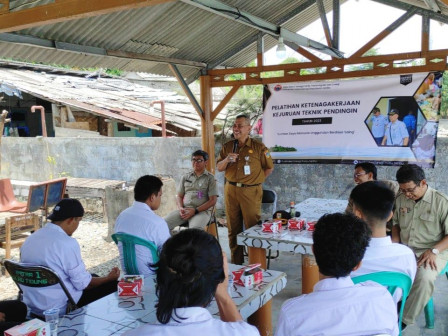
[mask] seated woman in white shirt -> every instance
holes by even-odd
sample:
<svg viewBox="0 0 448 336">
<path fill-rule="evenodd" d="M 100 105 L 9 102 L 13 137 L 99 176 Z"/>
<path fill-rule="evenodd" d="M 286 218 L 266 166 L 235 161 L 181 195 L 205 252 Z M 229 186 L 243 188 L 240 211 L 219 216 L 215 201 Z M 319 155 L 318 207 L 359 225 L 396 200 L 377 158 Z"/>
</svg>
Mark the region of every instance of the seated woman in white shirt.
<svg viewBox="0 0 448 336">
<path fill-rule="evenodd" d="M 260 335 L 257 329 L 243 321 L 241 316 L 227 291 L 228 282 L 227 278 L 228 270 L 227 259 L 218 242 L 214 237 L 202 230 L 196 229 L 186 229 L 167 240 L 163 246 L 158 264 L 153 265 L 156 269 L 156 293 L 159 299 L 156 305 L 156 316 L 160 324 L 147 324 L 124 334 L 128 336 L 147 335 L 155 336 L 160 335 L 180 336 L 191 335 L 195 333 L 226 336 L 231 335 Z M 206 308 L 215 297 L 219 311 L 220 320 L 214 318 Z"/>
</svg>

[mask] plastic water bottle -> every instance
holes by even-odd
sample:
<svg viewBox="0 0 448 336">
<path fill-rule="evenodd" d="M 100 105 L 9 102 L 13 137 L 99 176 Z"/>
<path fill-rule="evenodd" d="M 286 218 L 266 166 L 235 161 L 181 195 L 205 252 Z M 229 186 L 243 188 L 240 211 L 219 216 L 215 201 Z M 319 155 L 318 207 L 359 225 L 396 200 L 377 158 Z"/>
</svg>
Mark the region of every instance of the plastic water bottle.
<svg viewBox="0 0 448 336">
<path fill-rule="evenodd" d="M 229 274 L 228 279 L 228 292 L 231 297 L 232 295 L 234 283 L 233 275 L 231 274 Z"/>
<path fill-rule="evenodd" d="M 291 218 L 294 218 L 296 214 L 295 207 L 295 203 L 296 202 L 292 201 L 290 203 L 290 214 Z"/>
</svg>

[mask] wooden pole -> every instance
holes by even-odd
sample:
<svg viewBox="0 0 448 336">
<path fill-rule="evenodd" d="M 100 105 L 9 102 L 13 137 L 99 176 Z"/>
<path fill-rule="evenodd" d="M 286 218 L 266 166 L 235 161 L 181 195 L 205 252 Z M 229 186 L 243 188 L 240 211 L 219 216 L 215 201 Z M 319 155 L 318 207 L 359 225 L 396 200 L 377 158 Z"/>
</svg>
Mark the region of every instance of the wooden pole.
<svg viewBox="0 0 448 336">
<path fill-rule="evenodd" d="M 202 146 L 203 150 L 209 154 L 209 158 L 207 168 L 213 175 L 215 172 L 215 152 L 214 145 L 215 147 L 214 132 L 212 114 L 212 92 L 210 76 L 206 75 L 202 75 L 200 78 L 200 103 L 204 114 L 201 116 L 202 132 Z"/>
<path fill-rule="evenodd" d="M 1 140 L 3 136 L 4 126 L 5 123 L 10 122 L 10 119 L 6 119 L 8 112 L 9 111 L 3 110 L 0 115 L 0 176 L 1 174 Z"/>
</svg>

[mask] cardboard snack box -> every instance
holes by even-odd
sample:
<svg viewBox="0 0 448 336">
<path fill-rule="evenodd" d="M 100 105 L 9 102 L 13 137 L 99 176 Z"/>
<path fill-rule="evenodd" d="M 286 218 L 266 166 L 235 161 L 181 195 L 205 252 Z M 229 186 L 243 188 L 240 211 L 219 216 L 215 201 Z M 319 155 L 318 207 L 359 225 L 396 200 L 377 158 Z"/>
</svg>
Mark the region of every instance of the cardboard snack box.
<svg viewBox="0 0 448 336">
<path fill-rule="evenodd" d="M 289 220 L 288 221 L 288 229 L 291 230 L 301 230 L 305 229 L 306 223 L 305 219 L 299 218 L 293 218 Z"/>
<path fill-rule="evenodd" d="M 261 267 L 260 269 L 261 264 L 252 264 L 232 272 L 234 279 L 233 278 L 234 283 L 245 287 L 249 287 L 255 284 L 260 283 L 263 279 L 263 275 Z"/>
<path fill-rule="evenodd" d="M 124 297 L 141 296 L 142 294 L 143 280 L 143 276 L 139 275 L 125 275 L 125 276 L 121 278 L 118 284 L 118 296 L 120 297 Z"/>
<path fill-rule="evenodd" d="M 49 325 L 45 322 L 38 319 L 33 319 L 25 322 L 20 325 L 13 327 L 5 331 L 4 334 L 6 336 L 51 336 Z"/>
<path fill-rule="evenodd" d="M 277 233 L 282 231 L 282 222 L 280 221 L 274 220 L 276 221 L 270 221 L 262 223 L 262 232 L 273 233 Z"/>
</svg>

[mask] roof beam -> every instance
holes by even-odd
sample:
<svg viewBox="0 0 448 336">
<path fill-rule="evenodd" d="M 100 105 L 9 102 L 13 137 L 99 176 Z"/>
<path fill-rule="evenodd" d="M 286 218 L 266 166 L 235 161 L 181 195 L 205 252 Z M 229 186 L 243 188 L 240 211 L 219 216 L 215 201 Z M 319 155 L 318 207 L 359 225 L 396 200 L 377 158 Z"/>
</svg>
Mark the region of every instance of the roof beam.
<svg viewBox="0 0 448 336">
<path fill-rule="evenodd" d="M 136 59 L 160 63 L 174 64 L 199 68 L 204 68 L 208 65 L 205 63 L 192 61 L 188 60 L 178 59 L 147 54 L 133 53 L 117 50 L 110 50 L 102 48 L 55 41 L 27 35 L 22 35 L 11 33 L 0 33 L 0 41 L 21 44 L 25 44 L 38 47 L 55 49 L 64 51 L 81 52 L 85 54 L 89 54 L 101 56 L 108 56 L 126 59 Z"/>
<path fill-rule="evenodd" d="M 277 25 L 271 23 L 263 19 L 241 10 L 223 3 L 216 0 L 180 0 L 183 2 L 197 7 L 215 14 L 251 27 L 275 37 L 281 37 L 297 45 L 294 49 L 296 49 L 300 46 L 308 47 L 337 58 L 343 58 L 343 54 L 338 50 L 307 38 L 299 34 L 297 34 Z"/>
<path fill-rule="evenodd" d="M 184 92 L 197 112 L 201 117 L 205 119 L 205 115 L 203 110 L 201 106 L 192 92 L 188 86 L 182 75 L 178 69 L 175 64 L 169 64 L 169 67 L 171 71 L 178 81 L 184 91 Z"/>
<path fill-rule="evenodd" d="M 405 13 L 376 36 L 357 51 L 350 57 L 352 58 L 361 57 L 363 54 L 373 47 L 399 27 L 410 18 L 414 15 L 417 9 L 415 8 L 411 8 Z"/>
<path fill-rule="evenodd" d="M 253 43 L 258 40 L 259 32 L 249 37 L 242 43 L 233 49 L 218 60 L 213 63 L 208 65 L 208 69 L 212 69 L 218 66 L 233 56 L 240 51 L 246 48 Z M 292 11 L 290 11 L 287 15 L 283 17 L 278 20 L 277 25 L 281 25 L 285 23 L 308 8 L 315 3 L 315 0 L 308 0 L 297 7 Z M 300 46 L 296 52 L 302 53 L 298 50 L 304 50 L 308 55 L 313 55 L 308 58 L 305 54 L 304 56 L 311 60 L 312 56 L 318 58 Z M 285 44 L 289 46 L 289 42 L 285 40 Z M 192 80 L 195 80 L 200 76 L 198 75 Z"/>
<path fill-rule="evenodd" d="M 55 2 L 13 12 L 9 11 L 2 13 L 0 11 L 0 32 L 9 32 L 71 20 L 101 15 L 115 12 L 144 7 L 157 5 L 169 2 L 173 2 L 175 0 L 103 0 L 99 1 L 85 0 L 57 0 Z"/>
<path fill-rule="evenodd" d="M 408 10 L 412 8 L 413 8 L 417 9 L 415 14 L 421 15 L 426 14 L 430 17 L 429 18 L 443 23 L 448 24 L 448 16 L 443 14 L 434 12 L 430 10 L 419 7 L 412 5 L 396 0 L 371 0 L 388 6 L 404 10 Z M 446 2 L 447 4 L 448 0 L 442 0 Z"/>
<path fill-rule="evenodd" d="M 333 33 L 332 46 L 338 49 L 339 49 L 340 26 L 340 1 L 338 0 L 333 0 Z"/>
<path fill-rule="evenodd" d="M 331 34 L 330 29 L 327 18 L 326 17 L 326 13 L 324 5 L 323 0 L 316 0 L 316 3 L 318 7 L 320 17 L 327 43 L 327 45 L 333 47 Z"/>
</svg>

